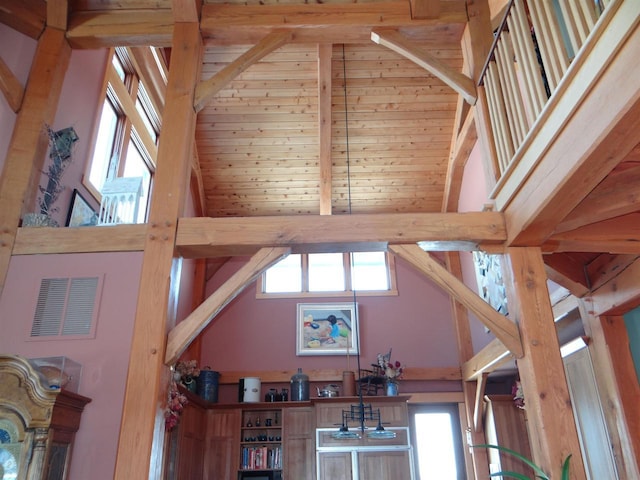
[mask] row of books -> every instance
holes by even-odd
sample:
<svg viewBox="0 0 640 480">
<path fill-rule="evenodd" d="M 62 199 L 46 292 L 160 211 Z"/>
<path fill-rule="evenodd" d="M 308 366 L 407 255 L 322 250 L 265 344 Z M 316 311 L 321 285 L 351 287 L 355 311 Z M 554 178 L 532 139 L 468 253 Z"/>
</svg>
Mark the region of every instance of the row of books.
<svg viewBox="0 0 640 480">
<path fill-rule="evenodd" d="M 241 469 L 248 469 L 252 470 L 261 469 L 282 469 L 282 446 L 257 446 L 255 447 L 242 447 L 241 464 Z"/>
</svg>

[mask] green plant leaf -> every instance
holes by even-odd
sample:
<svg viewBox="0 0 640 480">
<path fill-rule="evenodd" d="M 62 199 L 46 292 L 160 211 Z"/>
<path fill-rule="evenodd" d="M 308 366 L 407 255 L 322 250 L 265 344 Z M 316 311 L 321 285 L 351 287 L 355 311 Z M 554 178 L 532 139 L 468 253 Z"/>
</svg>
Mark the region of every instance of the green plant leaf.
<svg viewBox="0 0 640 480">
<path fill-rule="evenodd" d="M 563 464 L 562 469 L 562 480 L 569 480 L 569 474 L 570 460 L 572 455 L 570 453 L 566 458 Z"/>
<path fill-rule="evenodd" d="M 487 444 L 481 444 L 477 445 L 473 445 L 472 447 L 477 448 L 491 448 L 499 450 L 504 452 L 517 458 L 532 468 L 536 472 L 536 477 L 545 480 L 550 480 L 546 473 L 537 465 L 530 460 L 528 458 L 513 450 L 499 445 Z"/>
<path fill-rule="evenodd" d="M 509 471 L 501 471 L 494 473 L 490 474 L 490 477 L 501 476 L 515 478 L 521 480 L 531 480 L 530 478 L 523 474 L 517 472 Z"/>
</svg>

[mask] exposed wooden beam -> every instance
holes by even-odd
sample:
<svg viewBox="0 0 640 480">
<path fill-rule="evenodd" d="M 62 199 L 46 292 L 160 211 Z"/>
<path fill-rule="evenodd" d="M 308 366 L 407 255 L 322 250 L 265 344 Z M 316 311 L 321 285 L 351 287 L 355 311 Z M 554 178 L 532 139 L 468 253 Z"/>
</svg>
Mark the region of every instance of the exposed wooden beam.
<svg viewBox="0 0 640 480">
<path fill-rule="evenodd" d="M 568 455 L 572 455 L 572 474 L 577 478 L 585 478 L 584 466 L 568 388 L 555 327 L 540 248 L 509 248 L 505 273 L 510 316 L 519 324 L 524 355 L 517 363 L 524 394 L 527 399 L 527 414 L 534 461 L 546 471 L 556 471 Z"/>
<path fill-rule="evenodd" d="M 410 0 L 412 18 L 417 19 L 423 19 L 438 18 L 440 14 L 441 6 L 441 0 Z"/>
<path fill-rule="evenodd" d="M 64 32 L 47 27 L 38 42 L 21 108 L 17 116 L 0 179 L 0 295 L 3 288 L 21 216 L 31 206 L 25 203 L 25 199 L 34 198 L 35 184 L 42 170 L 48 140 L 45 125 L 53 123 L 61 90 L 71 54 L 71 50 L 64 37 Z"/>
<path fill-rule="evenodd" d="M 420 40 L 430 44 L 458 43 L 460 30 L 451 26 L 456 25 L 461 28 L 467 21 L 465 2 L 461 0 L 450 0 L 442 3 L 439 17 L 432 19 L 412 19 L 409 3 L 405 0 L 390 0 L 381 2 L 338 4 L 260 5 L 204 4 L 201 13 L 201 30 L 204 40 L 216 44 L 254 44 L 274 31 L 283 29 L 296 30 L 292 41 L 298 43 L 365 43 L 370 40 L 371 28 L 384 27 L 408 29 L 419 28 Z M 120 10 L 76 11 L 71 13 L 67 35 L 68 40 L 74 48 L 101 48 L 117 46 L 143 46 L 170 47 L 174 21 L 172 9 L 150 8 L 136 10 L 124 9 Z M 0 0 L 18 7 L 21 2 L 17 0 Z M 44 26 L 44 2 L 40 2 L 43 8 L 42 21 Z"/>
<path fill-rule="evenodd" d="M 397 214 L 310 215 L 220 218 L 182 218 L 179 222 L 176 247 L 179 254 L 186 258 L 252 254 L 264 246 L 290 246 L 296 251 L 348 251 L 352 249 L 372 248 L 376 250 L 385 250 L 387 243 L 398 243 L 417 242 L 425 239 L 447 242 L 455 240 L 465 240 L 477 243 L 501 244 L 506 234 L 501 214 L 494 212 L 471 212 L 465 213 Z"/>
<path fill-rule="evenodd" d="M 640 254 L 640 213 L 631 213 L 620 217 L 585 226 L 577 229 L 551 236 L 544 244 L 543 248 L 544 252 L 603 252 L 621 254 Z"/>
<path fill-rule="evenodd" d="M 141 224 L 137 225 L 123 225 L 63 228 L 42 227 L 36 228 L 19 227 L 12 254 L 17 255 L 47 254 L 84 253 L 109 252 L 142 251 L 144 248 L 146 225 Z"/>
<path fill-rule="evenodd" d="M 550 255 L 545 255 L 544 259 L 547 278 L 564 287 L 577 297 L 582 298 L 589 290 L 589 282 L 585 276 L 584 265 L 570 254 L 559 253 L 555 253 Z"/>
<path fill-rule="evenodd" d="M 595 223 L 634 212 L 640 211 L 640 158 L 640 144 L 625 159 L 624 163 L 620 165 L 605 178 L 562 222 L 554 231 L 554 235 Z"/>
<path fill-rule="evenodd" d="M 386 30 L 378 29 L 371 32 L 371 38 L 374 42 L 390 49 L 419 65 L 441 80 L 461 95 L 471 105 L 475 105 L 477 99 L 476 88 L 472 79 L 460 72 L 454 70 L 444 63 L 432 55 L 428 53 L 425 49 L 411 41 L 395 30 Z"/>
<path fill-rule="evenodd" d="M 38 39 L 42 33 L 46 25 L 47 5 L 45 0 L 0 0 L 0 22 L 29 37 L 34 39 Z"/>
<path fill-rule="evenodd" d="M 640 277 L 640 259 L 636 259 L 633 263 L 629 265 L 613 279 L 602 286 L 593 292 L 589 299 L 592 303 L 589 313 L 595 316 L 608 315 L 622 315 L 633 309 L 640 305 L 640 293 L 638 290 L 638 280 Z"/>
<path fill-rule="evenodd" d="M 319 153 L 319 164 L 320 206 L 319 210 L 321 215 L 330 215 L 332 212 L 332 170 L 332 51 L 333 49 L 331 44 L 320 44 L 318 47 L 318 111 L 319 139 L 318 143 Z"/>
<path fill-rule="evenodd" d="M 93 49 L 106 48 L 118 46 L 140 46 L 171 47 L 171 42 L 174 25 L 174 19 L 171 9 L 158 9 L 143 10 L 114 10 L 79 12 L 75 12 L 70 15 L 67 39 L 73 48 Z"/>
<path fill-rule="evenodd" d="M 469 111 L 463 124 L 460 132 L 457 136 L 448 164 L 442 208 L 442 212 L 450 212 L 457 211 L 458 202 L 461 189 L 462 179 L 465 167 L 470 154 L 477 141 L 477 132 L 475 124 L 475 118 L 472 111 Z"/>
<path fill-rule="evenodd" d="M 197 112 L 201 111 L 215 94 L 241 73 L 267 55 L 285 44 L 292 38 L 292 31 L 276 31 L 271 33 L 235 60 L 226 66 L 219 72 L 207 80 L 200 83 L 197 87 L 194 102 L 194 107 Z"/>
<path fill-rule="evenodd" d="M 69 10 L 69 0 L 47 0 L 46 2 L 47 6 L 46 17 L 47 26 L 61 30 L 66 32 Z"/>
<path fill-rule="evenodd" d="M 265 270 L 290 253 L 288 248 L 281 247 L 279 248 L 263 248 L 257 253 L 239 270 L 233 275 L 186 318 L 177 325 L 169 332 L 165 356 L 165 364 L 170 365 L 176 362 L 179 357 L 192 341 L 227 304 L 232 300 L 247 286 L 252 282 Z"/>
<path fill-rule="evenodd" d="M 586 274 L 591 290 L 595 290 L 614 278 L 618 275 L 639 258 L 638 254 L 617 255 L 601 254 L 586 265 Z"/>
<path fill-rule="evenodd" d="M 172 9 L 175 22 L 192 22 L 196 23 L 199 22 L 202 5 L 202 0 L 171 0 Z"/>
<path fill-rule="evenodd" d="M 476 381 L 476 391 L 474 407 L 473 420 L 473 425 L 474 431 L 478 432 L 483 431 L 482 420 L 483 422 L 483 407 L 484 393 L 488 376 L 488 373 L 482 373 Z"/>
<path fill-rule="evenodd" d="M 193 94 L 199 77 L 202 60 L 202 43 L 197 23 L 176 23 L 163 124 L 163 128 L 172 134 L 161 136 L 158 149 L 158 164 L 154 179 L 154 191 L 151 198 L 135 317 L 114 478 L 120 480 L 135 478 L 159 478 L 159 473 L 149 470 L 162 463 L 164 432 L 163 403 L 167 393 L 169 372 L 163 364 L 168 326 L 175 323 L 175 311 L 168 307 L 177 303 L 178 281 L 180 263 L 174 259 L 174 244 L 177 220 L 184 207 L 192 157 L 192 149 L 195 132 L 196 115 L 193 109 Z"/>
<path fill-rule="evenodd" d="M 426 252 L 416 245 L 390 245 L 389 250 L 409 263 L 433 281 L 446 292 L 474 313 L 483 324 L 492 331 L 495 336 L 504 344 L 506 348 L 518 358 L 522 357 L 522 349 L 517 324 L 500 314 L 468 287 L 445 269 Z"/>
<path fill-rule="evenodd" d="M 191 185 L 191 189 L 196 212 L 196 216 L 207 216 L 206 207 L 206 196 L 204 190 L 204 184 L 198 155 L 197 146 L 194 141 L 193 150 L 193 154 L 190 179 Z"/>
<path fill-rule="evenodd" d="M 2 59 L 0 57 L 0 89 L 13 112 L 17 113 L 21 106 L 24 93 L 24 89 L 21 83 Z"/>
<path fill-rule="evenodd" d="M 494 193 L 497 209 L 505 212 L 509 226 L 509 245 L 541 245 L 553 232 L 554 228 L 640 143 L 640 95 L 636 79 L 640 77 L 640 34 L 636 21 L 640 12 L 640 2 L 623 2 L 616 5 L 604 19 L 610 22 L 598 30 L 599 38 L 591 37 L 580 57 L 551 100 L 515 159 L 514 167 L 502 179 Z"/>
<path fill-rule="evenodd" d="M 270 4 L 266 10 L 264 5 L 241 5 L 208 3 L 203 6 L 201 26 L 203 37 L 215 43 L 236 44 L 254 43 L 257 35 L 263 36 L 276 29 L 296 29 L 293 42 L 320 43 L 364 43 L 369 41 L 371 29 L 379 27 L 397 28 L 402 27 L 428 27 L 453 24 L 463 25 L 467 22 L 465 2 L 458 0 L 443 2 L 437 19 L 412 19 L 410 3 L 405 0 L 389 0 L 378 2 L 283 4 Z M 439 42 L 437 29 L 433 31 L 432 42 Z M 445 35 L 445 31 L 439 31 L 440 36 Z"/>
<path fill-rule="evenodd" d="M 473 357 L 462 365 L 462 375 L 464 381 L 475 381 L 485 373 L 490 373 L 509 360 L 513 358 L 513 356 L 499 339 L 495 339 L 488 344 Z"/>
</svg>

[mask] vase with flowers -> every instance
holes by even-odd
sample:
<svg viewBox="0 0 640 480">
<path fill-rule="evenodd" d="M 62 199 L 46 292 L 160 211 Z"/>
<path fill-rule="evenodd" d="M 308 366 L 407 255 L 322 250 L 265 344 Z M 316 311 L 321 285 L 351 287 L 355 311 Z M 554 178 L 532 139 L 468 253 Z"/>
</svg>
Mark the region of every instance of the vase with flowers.
<svg viewBox="0 0 640 480">
<path fill-rule="evenodd" d="M 398 384 L 404 372 L 404 365 L 398 361 L 392 362 L 390 357 L 391 355 L 391 351 L 386 355 L 378 354 L 377 358 L 378 364 L 385 379 L 386 391 L 387 396 L 398 396 Z"/>
<path fill-rule="evenodd" d="M 176 378 L 179 374 L 179 380 L 177 377 L 175 381 L 180 381 L 188 390 L 195 393 L 197 388 L 196 385 L 196 377 L 198 377 L 200 373 L 196 360 L 189 360 L 185 361 L 180 361 L 176 363 L 175 368 Z"/>
</svg>

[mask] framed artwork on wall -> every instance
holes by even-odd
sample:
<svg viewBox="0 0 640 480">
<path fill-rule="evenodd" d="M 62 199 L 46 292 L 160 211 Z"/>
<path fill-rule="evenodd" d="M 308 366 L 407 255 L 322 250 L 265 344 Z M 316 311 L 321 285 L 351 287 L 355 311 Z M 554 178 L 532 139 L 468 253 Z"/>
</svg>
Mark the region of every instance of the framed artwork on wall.
<svg viewBox="0 0 640 480">
<path fill-rule="evenodd" d="M 490 254 L 480 251 L 474 251 L 473 255 L 477 278 L 479 295 L 497 311 L 504 315 L 508 315 L 508 309 L 505 284 L 502 268 L 502 255 Z"/>
<path fill-rule="evenodd" d="M 296 330 L 297 336 L 296 355 L 344 355 L 357 354 L 359 346 L 359 336 L 357 312 L 357 303 L 306 304 L 297 304 Z"/>
<path fill-rule="evenodd" d="M 96 212 L 84 198 L 77 189 L 74 189 L 69 210 L 67 217 L 66 226 L 70 227 L 87 226 L 93 226 L 97 224 L 98 217 Z"/>
</svg>

